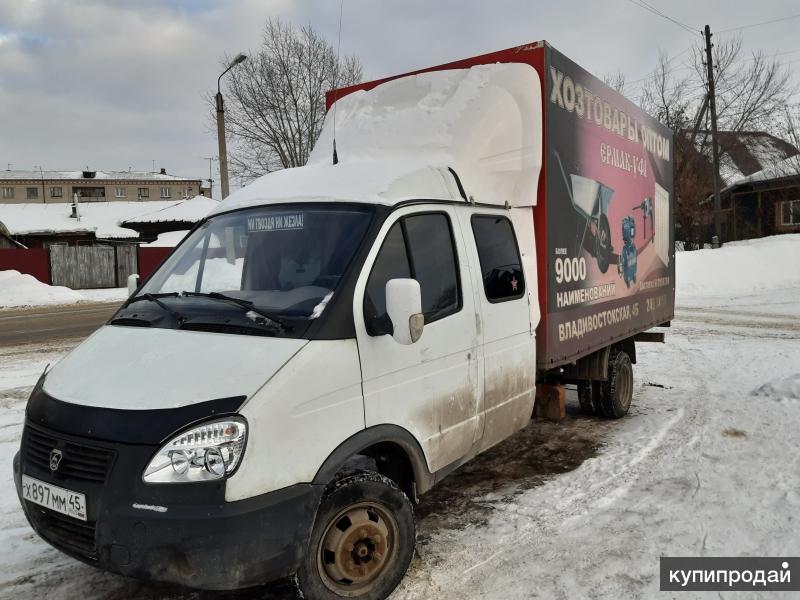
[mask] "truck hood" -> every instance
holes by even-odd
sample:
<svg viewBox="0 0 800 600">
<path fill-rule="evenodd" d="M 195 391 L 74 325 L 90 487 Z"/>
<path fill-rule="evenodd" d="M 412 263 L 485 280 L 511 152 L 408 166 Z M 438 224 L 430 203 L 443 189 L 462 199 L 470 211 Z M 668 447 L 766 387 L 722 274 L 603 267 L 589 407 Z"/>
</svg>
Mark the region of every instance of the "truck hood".
<svg viewBox="0 0 800 600">
<path fill-rule="evenodd" d="M 249 397 L 265 383 L 306 344 L 307 340 L 199 332 L 154 328 L 103 326 L 60 361 L 47 375 L 44 382 L 44 392 L 59 400 L 75 404 L 97 407 L 136 410 L 175 408 L 209 400 L 239 396 Z"/>
</svg>

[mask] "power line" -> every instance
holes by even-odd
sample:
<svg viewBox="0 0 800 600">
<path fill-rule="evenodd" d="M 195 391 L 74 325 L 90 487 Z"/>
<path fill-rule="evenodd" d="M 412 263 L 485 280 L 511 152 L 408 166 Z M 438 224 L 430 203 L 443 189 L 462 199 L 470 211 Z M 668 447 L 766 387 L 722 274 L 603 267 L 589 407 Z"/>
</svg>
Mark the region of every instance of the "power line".
<svg viewBox="0 0 800 600">
<path fill-rule="evenodd" d="M 658 68 L 652 70 L 647 74 L 639 78 L 625 82 L 623 87 L 628 88 L 633 85 L 649 79 L 657 72 Z M 681 56 L 692 50 L 694 46 L 690 45 L 678 53 L 667 59 L 664 63 L 665 66 L 669 64 Z M 694 68 L 690 65 L 682 64 L 684 65 L 676 65 L 666 70 L 665 75 L 671 74 L 680 70 L 690 69 Z"/>
<path fill-rule="evenodd" d="M 800 18 L 800 13 L 788 16 L 770 20 L 757 23 L 749 24 L 737 27 L 719 30 L 717 33 L 722 33 L 741 30 L 764 25 L 780 22 L 793 19 Z"/>
<path fill-rule="evenodd" d="M 690 26 L 667 15 L 654 7 L 643 0 L 629 0 L 627 1 L 665 19 L 692 33 L 698 33 L 699 29 L 695 29 Z"/>
</svg>

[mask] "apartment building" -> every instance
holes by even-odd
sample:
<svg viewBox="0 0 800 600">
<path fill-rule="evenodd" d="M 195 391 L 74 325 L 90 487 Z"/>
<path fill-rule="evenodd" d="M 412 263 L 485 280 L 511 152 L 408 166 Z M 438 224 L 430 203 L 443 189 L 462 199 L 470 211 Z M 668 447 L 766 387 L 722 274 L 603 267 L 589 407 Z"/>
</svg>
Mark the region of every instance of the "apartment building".
<svg viewBox="0 0 800 600">
<path fill-rule="evenodd" d="M 35 171 L 13 170 L 0 171 L 0 203 L 56 203 L 71 202 L 76 193 L 81 202 L 176 200 L 193 197 L 200 194 L 202 181 L 198 178 L 187 178 L 169 174 L 163 168 L 158 172 L 124 171 Z"/>
</svg>

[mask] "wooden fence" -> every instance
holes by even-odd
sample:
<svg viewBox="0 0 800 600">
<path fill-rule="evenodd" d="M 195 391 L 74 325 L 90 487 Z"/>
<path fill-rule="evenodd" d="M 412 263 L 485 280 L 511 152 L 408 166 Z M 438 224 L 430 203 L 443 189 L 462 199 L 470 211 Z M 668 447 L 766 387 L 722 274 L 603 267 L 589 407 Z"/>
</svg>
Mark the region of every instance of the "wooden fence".
<svg viewBox="0 0 800 600">
<path fill-rule="evenodd" d="M 138 273 L 142 279 L 150 275 L 155 269 L 174 248 L 168 247 L 144 247 L 131 244 L 115 246 L 82 246 L 52 245 L 48 248 L 19 249 L 0 249 L 0 270 L 13 269 L 33 276 L 44 283 L 69 287 L 75 289 L 84 289 L 125 287 L 129 274 Z"/>
<path fill-rule="evenodd" d="M 85 289 L 125 287 L 128 275 L 137 272 L 137 258 L 136 247 L 132 245 L 120 246 L 81 246 L 53 245 L 50 248 L 50 271 L 52 284 L 64 286 L 74 289 Z"/>
</svg>

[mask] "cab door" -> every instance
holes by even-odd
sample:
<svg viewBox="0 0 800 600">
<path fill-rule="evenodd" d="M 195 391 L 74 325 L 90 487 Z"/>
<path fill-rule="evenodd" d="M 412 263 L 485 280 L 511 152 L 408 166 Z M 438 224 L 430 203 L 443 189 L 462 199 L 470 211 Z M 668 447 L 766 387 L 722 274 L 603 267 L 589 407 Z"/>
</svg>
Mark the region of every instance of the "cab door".
<svg viewBox="0 0 800 600">
<path fill-rule="evenodd" d="M 420 442 L 432 472 L 457 461 L 469 453 L 477 436 L 483 388 L 482 374 L 478 367 L 476 309 L 470 283 L 470 262 L 464 247 L 464 240 L 453 206 L 400 208 L 387 219 L 365 263 L 354 293 L 354 315 L 362 372 L 366 427 L 392 423 L 406 429 Z M 400 345 L 392 338 L 392 324 L 386 313 L 385 284 L 392 278 L 414 278 L 420 283 L 425 324 L 421 339 L 410 345 Z"/>
<path fill-rule="evenodd" d="M 485 208 L 474 208 L 461 214 L 464 234 L 470 242 L 467 246 L 472 261 L 476 266 L 476 301 L 481 318 L 482 358 L 484 381 L 483 413 L 484 423 L 478 451 L 485 450 L 527 425 L 532 415 L 535 393 L 535 330 L 538 320 L 532 208 L 506 210 Z"/>
</svg>

